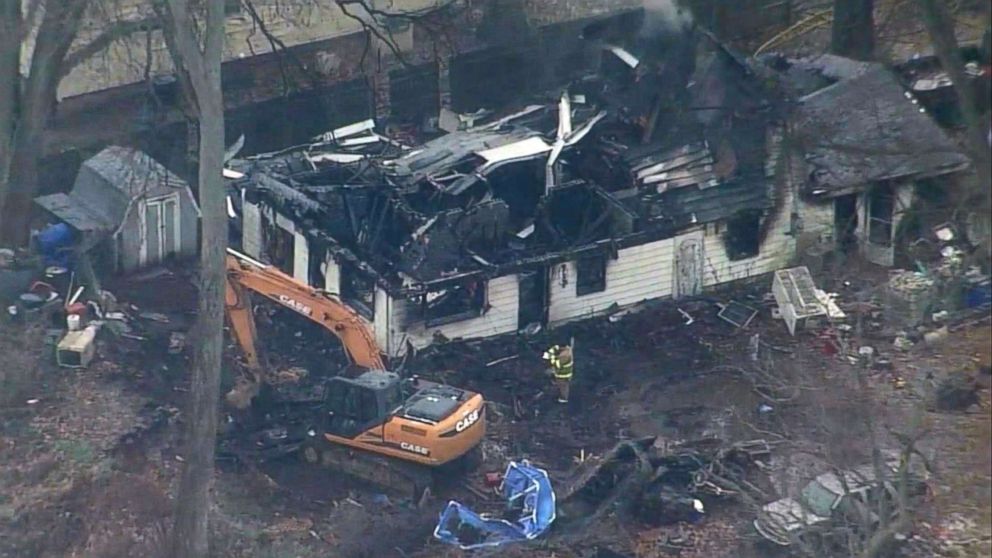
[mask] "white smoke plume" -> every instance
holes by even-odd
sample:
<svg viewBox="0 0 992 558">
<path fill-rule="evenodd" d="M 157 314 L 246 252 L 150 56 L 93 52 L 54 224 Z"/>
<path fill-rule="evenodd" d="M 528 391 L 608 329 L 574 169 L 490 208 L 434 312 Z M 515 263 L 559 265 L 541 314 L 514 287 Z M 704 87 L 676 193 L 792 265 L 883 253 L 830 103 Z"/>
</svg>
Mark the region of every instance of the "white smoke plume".
<svg viewBox="0 0 992 558">
<path fill-rule="evenodd" d="M 690 27 L 692 23 L 692 17 L 688 9 L 684 7 L 676 0 L 643 0 L 643 6 L 645 13 L 645 19 L 642 34 L 648 36 L 661 32 L 669 31 L 676 31 Z"/>
</svg>

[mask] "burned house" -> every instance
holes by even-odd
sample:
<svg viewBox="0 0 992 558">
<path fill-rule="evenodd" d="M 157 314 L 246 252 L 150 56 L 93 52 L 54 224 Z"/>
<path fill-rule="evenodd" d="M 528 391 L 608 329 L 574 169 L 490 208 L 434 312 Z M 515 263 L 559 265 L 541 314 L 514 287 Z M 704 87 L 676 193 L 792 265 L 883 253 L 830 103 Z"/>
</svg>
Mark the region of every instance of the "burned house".
<svg viewBox="0 0 992 558">
<path fill-rule="evenodd" d="M 410 146 L 408 139 L 378 134 L 371 120 L 329 132 L 307 145 L 231 163 L 245 176 L 236 183 L 244 195 L 242 248 L 250 255 L 267 261 L 301 280 L 340 296 L 370 319 L 379 344 L 393 356 L 442 338 L 482 337 L 514 332 L 534 323 L 553 326 L 650 299 L 693 296 L 714 285 L 765 274 L 786 265 L 794 251 L 790 215 L 793 195 L 775 178 L 782 129 L 758 80 L 747 64 L 704 32 L 689 30 L 666 37 L 603 42 L 601 71 L 572 83 L 564 90 L 477 120 L 468 127 Z"/>
<path fill-rule="evenodd" d="M 801 203 L 797 205 L 800 251 L 836 250 L 858 254 L 875 264 L 893 266 L 898 242 L 907 236 L 902 231 L 918 197 L 934 191 L 942 196 L 969 165 L 969 160 L 890 70 L 877 63 L 859 62 L 828 55 L 802 60 L 769 59 L 767 68 L 772 70 L 794 100 L 786 149 L 791 181 Z"/>
</svg>

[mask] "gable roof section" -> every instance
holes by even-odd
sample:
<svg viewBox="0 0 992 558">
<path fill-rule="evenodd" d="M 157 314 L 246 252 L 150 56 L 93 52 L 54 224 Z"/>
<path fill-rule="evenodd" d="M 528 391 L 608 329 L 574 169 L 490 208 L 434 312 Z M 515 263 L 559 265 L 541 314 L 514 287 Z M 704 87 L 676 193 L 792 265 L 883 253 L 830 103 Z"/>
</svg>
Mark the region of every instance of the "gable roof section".
<svg viewBox="0 0 992 558">
<path fill-rule="evenodd" d="M 881 65 L 875 64 L 859 74 L 801 98 L 794 122 L 800 146 L 813 168 L 807 194 L 826 197 L 845 194 L 865 188 L 871 182 L 900 178 L 922 178 L 946 174 L 964 169 L 969 162 L 954 143 L 903 89 L 892 73 Z"/>
<path fill-rule="evenodd" d="M 129 201 L 139 197 L 150 197 L 167 194 L 186 187 L 187 183 L 168 170 L 144 152 L 122 146 L 109 146 L 82 164 L 101 177 L 107 185 L 118 191 Z"/>
<path fill-rule="evenodd" d="M 35 202 L 80 232 L 107 233 L 114 232 L 124 220 L 133 202 L 139 199 L 162 196 L 181 191 L 192 198 L 187 184 L 145 153 L 134 149 L 111 145 L 84 162 L 70 193 L 59 193 L 36 198 Z"/>
</svg>

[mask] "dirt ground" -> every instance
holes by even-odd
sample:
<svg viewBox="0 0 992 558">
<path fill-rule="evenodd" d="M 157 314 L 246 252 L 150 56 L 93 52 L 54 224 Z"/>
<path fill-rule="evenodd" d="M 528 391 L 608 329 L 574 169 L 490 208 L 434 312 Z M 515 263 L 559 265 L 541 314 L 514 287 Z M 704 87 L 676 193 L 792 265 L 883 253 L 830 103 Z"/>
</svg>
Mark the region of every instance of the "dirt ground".
<svg viewBox="0 0 992 558">
<path fill-rule="evenodd" d="M 716 438 L 727 443 L 763 438 L 774 448 L 767 467 L 767 500 L 794 493 L 802 483 L 830 466 L 844 467 L 864 462 L 870 454 L 869 428 L 878 433 L 881 446 L 896 444 L 894 436 L 919 416 L 926 431 L 919 445 L 933 463 L 933 496 L 920 507 L 913 536 L 902 551 L 905 556 L 989 556 L 992 492 L 988 377 L 982 376 L 981 404 L 963 413 L 934 412 L 930 403 L 934 384 L 946 375 L 972 373 L 979 362 L 987 362 L 991 331 L 987 323 L 963 327 L 938 346 L 920 344 L 905 352 L 869 335 L 836 355 L 814 330 L 790 337 L 781 322 L 772 318 L 764 283 L 734 290 L 732 297 L 759 311 L 745 330 L 718 319 L 716 304 L 731 301 L 731 293 L 688 301 L 651 304 L 616 321 L 600 317 L 533 337 L 511 336 L 483 342 L 451 342 L 422 351 L 404 371 L 483 392 L 489 403 L 489 432 L 483 447 L 485 460 L 480 470 L 444 484 L 420 510 L 408 499 L 299 462 L 292 456 L 262 463 L 220 461 L 212 511 L 215 553 L 219 556 L 435 557 L 464 554 L 432 539 L 433 524 L 447 499 L 455 499 L 481 510 L 498 508 L 497 499 L 486 496 L 482 473 L 502 470 L 509 459 L 526 459 L 548 470 L 553 482 L 564 482 L 581 459 L 602 454 L 621 440 L 653 435 L 670 441 Z M 162 328 L 134 346 L 104 335 L 94 364 L 82 371 L 56 368 L 43 344 L 43 331 L 2 324 L 3 352 L 35 366 L 38 383 L 2 408 L 0 520 L 0 556 L 154 556 L 163 554 L 181 456 L 180 435 L 188 360 L 166 351 L 168 330 L 190 324 L 190 305 L 154 306 L 162 292 L 176 291 L 170 301 L 192 300 L 180 273 L 116 286 L 120 300 L 141 301 L 131 312 L 159 312 L 148 322 Z M 579 534 L 558 528 L 535 543 L 497 551 L 502 556 L 771 557 L 750 528 L 755 505 L 732 501 L 709 502 L 704 522 L 658 527 L 612 513 Z M 328 374 L 340 353 L 335 341 L 277 315 L 278 326 L 261 326 L 276 366 L 305 366 L 314 375 Z M 572 400 L 566 407 L 556 404 L 539 356 L 548 343 L 575 340 L 577 365 Z M 892 365 L 865 371 L 868 390 L 859 388 L 856 345 L 870 345 Z M 858 281 L 827 286 L 852 300 L 875 279 L 865 271 Z M 759 362 L 751 362 L 749 344 L 756 333 L 760 341 Z M 237 353 L 232 349 L 227 365 L 234 371 Z M 687 326 L 679 307 L 695 319 Z M 671 540 L 689 541 L 673 550 Z"/>
</svg>

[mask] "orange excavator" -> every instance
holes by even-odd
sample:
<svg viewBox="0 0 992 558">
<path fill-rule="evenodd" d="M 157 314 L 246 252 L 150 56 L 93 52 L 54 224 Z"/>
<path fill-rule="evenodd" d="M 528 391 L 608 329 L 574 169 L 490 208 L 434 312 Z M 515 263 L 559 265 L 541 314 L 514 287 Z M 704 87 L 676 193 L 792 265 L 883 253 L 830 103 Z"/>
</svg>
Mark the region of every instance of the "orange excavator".
<svg viewBox="0 0 992 558">
<path fill-rule="evenodd" d="M 479 446 L 486 429 L 484 399 L 479 393 L 414 378 L 404 379 L 386 369 L 383 357 L 366 319 L 335 296 L 303 284 L 279 270 L 228 248 L 227 266 L 226 309 L 233 336 L 244 352 L 249 373 L 227 396 L 227 402 L 238 408 L 247 408 L 267 378 L 256 347 L 257 338 L 250 293 L 258 293 L 325 327 L 341 341 L 350 360 L 364 371 L 356 377 L 334 376 L 325 383 L 318 413 L 307 430 L 300 452 L 306 462 L 330 466 L 352 475 L 389 487 L 410 486 L 420 488 L 429 484 L 432 471 L 450 464 L 461 463 Z"/>
</svg>

